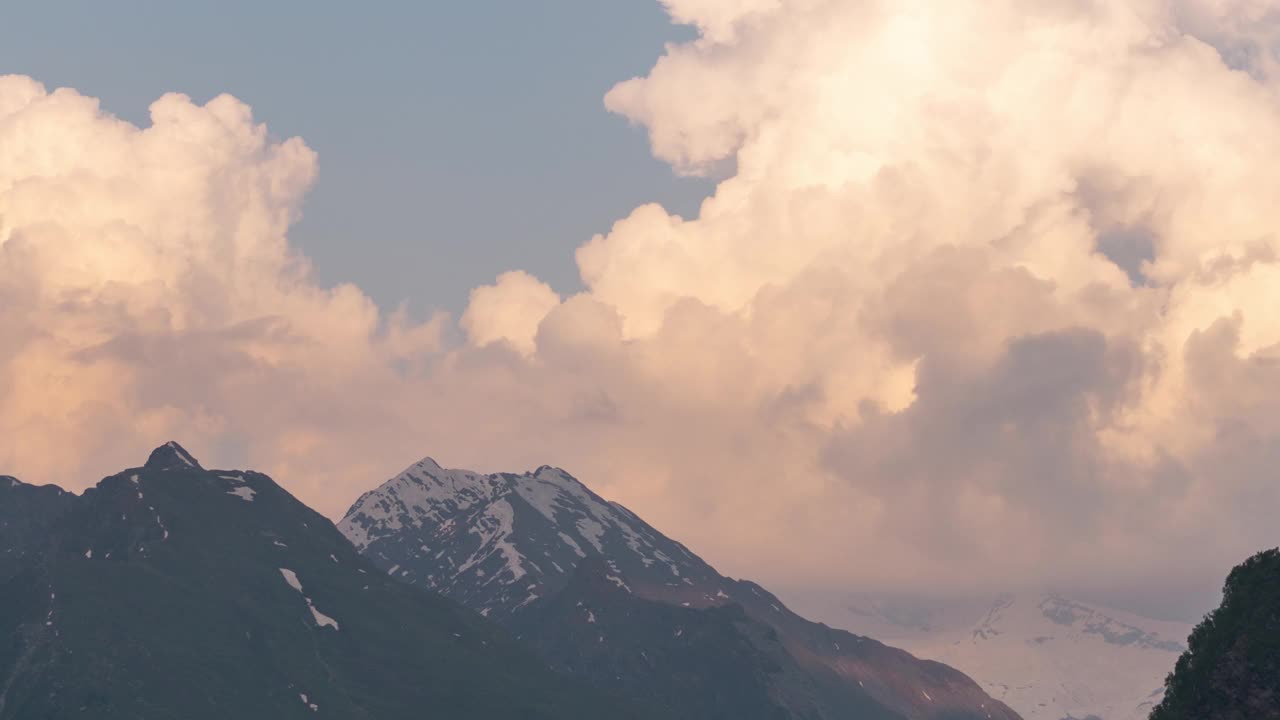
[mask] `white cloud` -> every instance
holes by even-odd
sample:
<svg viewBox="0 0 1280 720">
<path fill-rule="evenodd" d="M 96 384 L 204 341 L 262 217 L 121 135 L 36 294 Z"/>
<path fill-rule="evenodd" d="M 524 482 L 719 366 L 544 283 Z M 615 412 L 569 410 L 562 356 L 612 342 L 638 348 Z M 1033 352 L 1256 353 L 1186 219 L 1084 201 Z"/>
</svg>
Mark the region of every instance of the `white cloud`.
<svg viewBox="0 0 1280 720">
<path fill-rule="evenodd" d="M 322 289 L 311 283 L 307 262 L 289 247 L 285 233 L 316 173 L 315 154 L 298 139 L 272 142 L 245 105 L 226 95 L 199 107 L 182 95 L 167 95 L 152 105 L 152 126 L 141 130 L 99 111 L 97 101 L 65 89 L 49 93 L 28 77 L 0 77 L 0 333 L 0 434 L 12 441 L 0 444 L 0 463 L 35 479 L 81 486 L 109 469 L 136 462 L 161 437 L 182 436 L 198 447 L 234 445 L 259 462 L 286 470 L 317 449 L 336 426 L 359 427 L 361 405 L 381 402 L 358 394 L 399 381 L 391 365 L 435 345 L 439 323 L 413 327 L 396 317 L 380 318 L 375 306 L 353 286 Z"/>
<path fill-rule="evenodd" d="M 549 286 L 523 271 L 514 271 L 501 274 L 494 285 L 472 289 L 469 305 L 460 322 L 472 344 L 481 345 L 503 341 L 526 355 L 533 352 L 538 326 L 544 317 L 560 303 L 560 298 Z"/>
<path fill-rule="evenodd" d="M 318 289 L 284 237 L 316 166 L 300 140 L 276 143 L 229 97 L 198 107 L 175 95 L 156 103 L 153 127 L 141 130 L 100 114 L 92 100 L 11 77 L 0 84 L 0 293 L 0 331 L 17 340 L 0 349 L 0 431 L 25 443 L 0 448 L 0 464 L 30 478 L 96 477 L 170 435 L 217 453 L 233 447 L 330 513 L 420 454 L 489 471 L 559 463 L 733 572 L 773 581 L 840 581 L 868 585 L 1170 582 L 1213 575 L 1274 537 L 1270 515 L 1280 496 L 1270 474 L 1280 437 L 1274 362 L 1280 347 L 1278 223 L 1280 108 L 1271 65 L 1277 2 L 1154 0 L 913 2 L 666 0 L 674 17 L 702 28 L 703 38 L 669 50 L 648 76 L 619 84 L 606 104 L 649 130 L 655 153 L 683 171 L 728 173 L 695 219 L 643 205 L 577 253 L 586 292 L 563 300 L 537 279 L 517 270 L 476 291 L 461 321 L 468 342 L 441 348 L 444 317 L 421 326 L 382 316 L 356 288 Z M 1116 237 L 1142 240 L 1128 251 L 1110 244 Z"/>
</svg>

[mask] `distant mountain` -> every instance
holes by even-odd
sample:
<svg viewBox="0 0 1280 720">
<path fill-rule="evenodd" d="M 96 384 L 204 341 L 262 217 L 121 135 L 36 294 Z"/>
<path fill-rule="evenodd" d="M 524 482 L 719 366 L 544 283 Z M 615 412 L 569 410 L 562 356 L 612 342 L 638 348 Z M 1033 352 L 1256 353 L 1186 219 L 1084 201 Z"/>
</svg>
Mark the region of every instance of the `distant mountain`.
<svg viewBox="0 0 1280 720">
<path fill-rule="evenodd" d="M 395 577 L 440 592 L 509 627 L 553 664 L 606 690 L 619 693 L 668 720 L 911 720 L 1014 719 L 1018 716 L 960 672 L 868 639 L 806 621 L 757 584 L 725 578 L 682 545 L 662 535 L 624 507 L 605 501 L 562 470 L 545 466 L 532 473 L 487 475 L 443 468 L 427 458 L 358 500 L 338 526 L 365 555 Z"/>
<path fill-rule="evenodd" d="M 973 677 L 989 693 L 1031 720 L 1145 720 L 1161 696 L 1164 676 L 1185 647 L 1183 640 L 1191 630 L 1188 624 L 1156 620 L 1076 601 L 1055 594 L 1003 595 L 959 600 L 897 596 L 812 594 L 795 598 L 801 611 L 826 622 L 899 645 L 917 655 L 947 663 Z"/>
<path fill-rule="evenodd" d="M 0 478 L 0 720 L 60 720 L 64 718 L 159 720 L 330 718 L 380 720 L 432 718 L 524 720 L 631 716 L 592 691 L 555 673 L 517 644 L 508 632 L 448 600 L 393 581 L 358 554 L 328 520 L 304 506 L 262 473 L 206 470 L 185 450 L 172 442 L 154 451 L 145 465 L 107 478 L 81 496 Z"/>
<path fill-rule="evenodd" d="M 1151 715 L 1151 720 L 1275 720 L 1280 718 L 1280 550 L 1272 549 L 1254 556 L 1233 570 L 1225 583 L 1222 604 L 1197 626 L 1189 638 L 1189 649 L 1178 659 L 1175 669 L 1167 678 L 1165 698 Z"/>
</svg>

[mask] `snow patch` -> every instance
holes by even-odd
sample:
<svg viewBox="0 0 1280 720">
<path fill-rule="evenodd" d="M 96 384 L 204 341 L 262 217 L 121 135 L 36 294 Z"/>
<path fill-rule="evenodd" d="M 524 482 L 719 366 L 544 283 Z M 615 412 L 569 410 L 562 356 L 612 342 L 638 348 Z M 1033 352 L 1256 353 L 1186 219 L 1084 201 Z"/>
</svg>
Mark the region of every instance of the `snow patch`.
<svg viewBox="0 0 1280 720">
<path fill-rule="evenodd" d="M 331 627 L 336 630 L 340 629 L 339 623 L 331 617 L 319 611 L 314 605 L 313 601 L 303 592 L 303 588 L 301 583 L 294 571 L 286 568 L 278 568 L 287 584 L 302 595 L 317 625 L 321 627 Z"/>
<path fill-rule="evenodd" d="M 603 552 L 602 540 L 604 533 L 604 528 L 602 524 L 595 520 L 590 518 L 581 518 L 576 522 L 576 526 L 580 534 L 595 547 L 598 552 Z"/>
<path fill-rule="evenodd" d="M 577 556 L 581 558 L 585 558 L 586 554 L 576 542 L 573 538 L 563 532 L 559 532 L 559 536 L 566 545 L 570 546 Z"/>
<path fill-rule="evenodd" d="M 340 629 L 339 623 L 331 617 L 319 611 L 311 602 L 307 597 L 308 606 L 318 626 L 322 627 L 327 626 L 331 627 L 336 630 Z"/>
<path fill-rule="evenodd" d="M 505 568 L 510 574 L 512 582 L 518 581 L 527 574 L 522 564 L 523 557 L 510 540 L 514 529 L 514 510 L 508 500 L 501 499 L 491 503 L 484 513 L 467 532 L 481 536 L 481 547 L 457 569 L 457 574 L 460 575 L 497 553 L 501 555 L 505 562 Z"/>
<path fill-rule="evenodd" d="M 226 492 L 227 494 L 234 495 L 247 502 L 253 502 L 255 494 L 255 491 L 247 486 L 242 486 Z"/>
<path fill-rule="evenodd" d="M 291 588 L 300 593 L 303 591 L 302 586 L 295 572 L 289 569 L 281 568 L 279 570 L 284 578 Z"/>
<path fill-rule="evenodd" d="M 166 444 L 183 463 L 190 467 L 196 467 L 196 464 L 193 458 L 186 453 L 185 450 L 174 442 L 171 441 Z"/>
</svg>

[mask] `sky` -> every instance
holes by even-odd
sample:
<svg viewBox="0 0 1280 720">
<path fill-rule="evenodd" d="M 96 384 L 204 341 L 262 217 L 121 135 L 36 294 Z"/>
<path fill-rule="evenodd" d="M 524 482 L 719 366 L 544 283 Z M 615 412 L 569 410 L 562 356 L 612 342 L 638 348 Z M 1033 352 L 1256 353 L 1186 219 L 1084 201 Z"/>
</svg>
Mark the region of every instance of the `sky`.
<svg viewBox="0 0 1280 720">
<path fill-rule="evenodd" d="M 704 178 L 679 177 L 650 154 L 642 131 L 603 111 L 602 96 L 619 79 L 643 73 L 666 42 L 689 38 L 690 30 L 673 25 L 657 3 L 640 0 L 603 3 L 586 0 L 477 1 L 462 3 L 384 2 L 372 9 L 341 2 L 303 2 L 150 3 L 133 0 L 109 6 L 90 0 L 60 0 L 7 7 L 0 35 L 0 72 L 30 75 L 51 88 L 66 86 L 100 99 L 104 110 L 137 124 L 146 124 L 148 105 L 165 92 L 183 92 L 200 103 L 227 91 L 248 104 L 277 137 L 302 136 L 319 155 L 322 170 L 289 239 L 312 260 L 320 283 L 354 282 L 381 306 L 393 309 L 404 301 L 420 318 L 437 309 L 460 313 L 470 290 L 512 267 L 526 268 L 563 292 L 580 289 L 572 251 L 640 203 L 653 201 L 690 216 L 714 186 Z"/>
<path fill-rule="evenodd" d="M 521 19 L 467 8 L 433 20 L 296 6 L 276 17 L 233 5 L 215 17 L 63 16 L 3 50 L 0 84 L 0 337 L 0 469 L 23 479 L 80 489 L 176 438 L 210 466 L 260 468 L 328 516 L 422 456 L 482 472 L 559 465 L 699 552 L 723 571 L 778 586 L 955 593 L 1047 588 L 1194 616 L 1235 562 L 1278 541 L 1280 426 L 1280 239 L 1276 233 L 1280 167 L 1259 160 L 1280 153 L 1280 3 L 1267 0 L 965 0 L 879 4 L 848 0 L 666 0 L 662 3 L 540 6 Z"/>
</svg>

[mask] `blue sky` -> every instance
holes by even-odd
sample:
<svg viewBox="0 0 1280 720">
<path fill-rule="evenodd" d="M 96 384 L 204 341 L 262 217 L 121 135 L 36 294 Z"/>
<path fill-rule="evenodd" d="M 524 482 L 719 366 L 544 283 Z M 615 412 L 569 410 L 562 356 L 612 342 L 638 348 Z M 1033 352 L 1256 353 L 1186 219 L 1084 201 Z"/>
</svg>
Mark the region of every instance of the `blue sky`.
<svg viewBox="0 0 1280 720">
<path fill-rule="evenodd" d="M 287 1 L 198 3 L 54 1 L 7 7 L 0 37 L 0 73 L 29 74 L 50 87 L 68 86 L 101 99 L 105 110 L 139 124 L 147 124 L 147 105 L 166 91 L 181 91 L 202 102 L 224 91 L 246 100 L 275 136 L 301 135 L 320 156 L 320 177 L 291 238 L 313 261 L 323 284 L 352 281 L 386 308 L 408 299 L 415 316 L 437 308 L 459 312 L 465 305 L 468 291 L 508 269 L 527 269 L 564 293 L 579 286 L 572 250 L 643 202 L 655 201 L 688 217 L 712 187 L 706 180 L 679 178 L 649 154 L 645 133 L 603 110 L 602 97 L 613 83 L 648 71 L 667 41 L 689 37 L 689 29 L 672 26 L 656 0 L 568 0 L 356 3 Z"/>
</svg>

